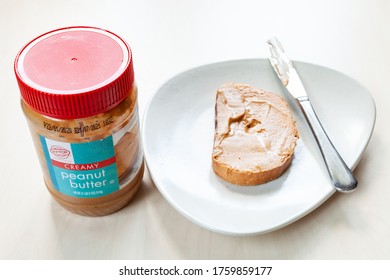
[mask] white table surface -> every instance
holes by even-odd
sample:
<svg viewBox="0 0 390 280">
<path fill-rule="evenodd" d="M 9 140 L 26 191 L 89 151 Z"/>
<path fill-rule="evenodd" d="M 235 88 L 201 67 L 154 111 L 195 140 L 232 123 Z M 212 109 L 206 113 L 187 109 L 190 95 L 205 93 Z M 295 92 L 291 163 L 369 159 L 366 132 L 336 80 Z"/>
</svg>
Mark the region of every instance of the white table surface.
<svg viewBox="0 0 390 280">
<path fill-rule="evenodd" d="M 381 0 L 267 1 L 212 1 L 148 0 L 140 1 L 58 0 L 14 1 L 0 0 L 0 116 L 1 126 L 0 179 L 0 259 L 390 259 L 390 175 L 388 161 L 390 157 L 389 140 L 390 100 L 389 85 L 390 63 L 390 1 Z M 267 234 L 247 237 L 226 236 L 206 230 L 188 220 L 169 205 L 152 182 L 148 173 L 144 177 L 143 186 L 130 205 L 119 212 L 105 217 L 93 218 L 74 215 L 57 205 L 46 190 L 25 119 L 20 108 L 20 97 L 13 71 L 13 62 L 16 54 L 23 45 L 38 35 L 56 28 L 76 25 L 98 26 L 113 31 L 126 39 L 133 49 L 136 77 L 140 92 L 139 101 L 141 118 L 151 95 L 167 80 L 180 72 L 196 66 L 225 60 L 266 57 L 265 41 L 273 34 L 281 39 L 291 58 L 325 66 L 345 73 L 369 89 L 376 103 L 377 115 L 375 130 L 360 162 L 354 172 L 359 182 L 359 189 L 351 194 L 335 194 L 316 210 L 289 226 Z"/>
</svg>

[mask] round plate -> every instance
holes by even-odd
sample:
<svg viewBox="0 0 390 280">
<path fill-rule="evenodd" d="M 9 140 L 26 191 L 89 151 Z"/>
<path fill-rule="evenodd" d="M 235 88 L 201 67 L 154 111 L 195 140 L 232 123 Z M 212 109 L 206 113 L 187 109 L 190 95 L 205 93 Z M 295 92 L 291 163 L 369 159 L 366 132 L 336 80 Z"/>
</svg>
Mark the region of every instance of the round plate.
<svg viewBox="0 0 390 280">
<path fill-rule="evenodd" d="M 284 226 L 302 217 L 317 207 L 332 195 L 334 191 L 322 158 L 313 136 L 297 104 L 281 84 L 267 60 L 263 59 L 248 59 L 222 62 L 198 67 L 177 75 L 163 85 L 152 97 L 146 109 L 143 122 L 142 134 L 146 161 L 152 178 L 158 189 L 171 205 L 186 217 L 200 226 L 220 233 L 234 235 L 250 235 L 268 232 Z M 249 187 L 234 186 L 222 180 L 214 174 L 211 164 L 214 130 L 214 114 L 216 91 L 222 85 L 230 82 L 248 84 L 281 95 L 287 100 L 296 120 L 300 136 L 291 165 L 281 177 L 266 184 Z M 355 81 L 343 74 L 321 66 L 299 62 L 295 62 L 296 67 L 319 119 L 333 143 L 349 167 L 353 169 L 358 162 L 370 138 L 375 122 L 375 105 L 369 92 Z"/>
</svg>

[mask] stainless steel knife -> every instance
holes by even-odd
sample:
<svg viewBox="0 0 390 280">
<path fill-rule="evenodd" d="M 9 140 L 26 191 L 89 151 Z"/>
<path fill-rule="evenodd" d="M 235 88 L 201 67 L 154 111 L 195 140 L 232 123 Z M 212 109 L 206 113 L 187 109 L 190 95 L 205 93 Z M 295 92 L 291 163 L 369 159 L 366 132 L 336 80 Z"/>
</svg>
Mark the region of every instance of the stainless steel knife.
<svg viewBox="0 0 390 280">
<path fill-rule="evenodd" d="M 267 41 L 267 44 L 269 52 L 269 60 L 276 73 L 288 91 L 297 101 L 311 129 L 319 147 L 333 184 L 336 189 L 341 192 L 350 192 L 356 189 L 357 183 L 356 179 L 337 151 L 323 128 L 312 107 L 306 91 L 292 62 L 285 53 L 284 49 L 278 39 L 274 37 Z"/>
</svg>

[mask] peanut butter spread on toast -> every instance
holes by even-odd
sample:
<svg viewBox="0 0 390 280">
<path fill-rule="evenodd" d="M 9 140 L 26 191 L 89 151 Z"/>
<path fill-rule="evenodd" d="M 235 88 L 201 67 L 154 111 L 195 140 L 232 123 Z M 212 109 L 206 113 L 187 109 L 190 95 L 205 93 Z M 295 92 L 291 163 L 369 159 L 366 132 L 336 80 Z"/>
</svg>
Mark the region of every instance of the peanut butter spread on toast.
<svg viewBox="0 0 390 280">
<path fill-rule="evenodd" d="M 279 96 L 247 85 L 230 83 L 225 85 L 218 89 L 216 98 L 214 146 L 212 156 L 214 172 L 226 181 L 239 185 L 258 185 L 277 178 L 287 169 L 291 161 L 298 137 L 298 133 L 293 117 L 285 100 Z"/>
</svg>

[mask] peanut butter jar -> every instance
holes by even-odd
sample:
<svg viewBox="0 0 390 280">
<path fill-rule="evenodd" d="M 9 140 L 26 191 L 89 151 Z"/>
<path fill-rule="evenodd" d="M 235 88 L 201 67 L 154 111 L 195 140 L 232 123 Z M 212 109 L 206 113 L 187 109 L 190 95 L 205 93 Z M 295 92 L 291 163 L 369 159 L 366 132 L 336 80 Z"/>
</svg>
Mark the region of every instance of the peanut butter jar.
<svg viewBox="0 0 390 280">
<path fill-rule="evenodd" d="M 19 52 L 15 60 L 15 73 L 21 94 L 21 106 L 26 117 L 41 166 L 46 187 L 57 202 L 65 208 L 75 213 L 90 216 L 100 216 L 109 214 L 119 210 L 128 204 L 140 186 L 144 170 L 142 149 L 140 139 L 138 107 L 137 102 L 137 87 L 134 79 L 133 60 L 130 48 L 126 42 L 114 33 L 94 27 L 69 27 L 55 30 L 44 34 L 31 41 Z"/>
</svg>

